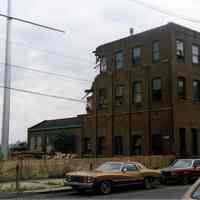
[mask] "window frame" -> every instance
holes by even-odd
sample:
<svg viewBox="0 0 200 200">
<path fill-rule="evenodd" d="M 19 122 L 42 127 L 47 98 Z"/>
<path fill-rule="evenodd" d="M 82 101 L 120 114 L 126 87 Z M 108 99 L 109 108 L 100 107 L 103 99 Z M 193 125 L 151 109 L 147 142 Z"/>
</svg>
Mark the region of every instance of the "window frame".
<svg viewBox="0 0 200 200">
<path fill-rule="evenodd" d="M 152 63 L 160 63 L 160 49 L 161 51 L 160 45 L 160 41 L 158 40 L 154 41 L 152 43 Z M 158 44 L 158 49 L 157 52 L 154 48 L 154 46 L 157 42 Z M 159 56 L 157 61 L 155 58 L 155 54 L 158 53 Z"/>
<path fill-rule="evenodd" d="M 180 39 L 176 39 L 176 60 L 179 62 L 185 62 L 185 42 L 184 41 Z M 178 45 L 177 42 L 179 42 L 183 44 L 183 50 L 181 51 L 183 54 L 184 55 L 179 55 L 177 45 Z"/>
<path fill-rule="evenodd" d="M 192 44 L 192 63 L 193 65 L 197 65 L 200 64 L 200 49 L 199 45 L 195 44 Z M 194 54 L 193 51 L 193 47 L 197 47 L 198 51 L 198 54 Z M 193 59 L 195 57 L 197 57 L 197 63 L 195 63 Z"/>
<path fill-rule="evenodd" d="M 192 101 L 195 102 L 200 102 L 200 84 L 200 80 L 196 79 L 193 79 L 192 84 Z M 197 82 L 198 88 L 198 92 L 196 93 L 199 93 L 199 95 L 196 99 L 196 96 L 194 99 L 194 82 Z"/>
<path fill-rule="evenodd" d="M 180 76 L 178 77 L 177 78 L 177 95 L 179 99 L 186 99 L 186 91 L 187 93 L 186 89 L 186 86 L 187 82 L 186 84 L 186 78 L 184 76 Z M 179 81 L 183 81 L 183 95 L 180 94 L 179 89 L 180 89 L 179 85 Z"/>
<path fill-rule="evenodd" d="M 162 101 L 163 96 L 162 92 L 163 88 L 163 81 L 161 77 L 156 77 L 152 79 L 151 82 L 151 96 L 152 102 L 158 102 Z M 157 90 L 153 89 L 155 79 L 156 80 L 160 80 L 160 95 L 159 99 L 154 97 L 157 96 L 153 93 Z"/>
<path fill-rule="evenodd" d="M 121 84 L 119 84 L 115 86 L 115 105 L 117 106 L 121 106 L 123 103 L 125 92 L 125 85 Z M 116 94 L 118 93 L 117 90 L 118 88 L 122 88 L 122 94 L 120 95 Z"/>
<path fill-rule="evenodd" d="M 141 46 L 136 46 L 132 48 L 132 53 L 131 51 L 132 55 L 132 64 L 135 65 L 140 65 L 141 63 L 141 58 L 142 50 Z M 140 52 L 139 57 L 135 57 L 134 54 L 135 56 L 134 50 L 137 50 L 135 49 L 139 49 Z"/>
<path fill-rule="evenodd" d="M 124 51 L 121 49 L 120 49 L 116 51 L 115 54 L 115 66 L 116 70 L 118 70 L 123 69 L 124 65 Z M 118 56 L 121 52 L 122 56 L 121 63 L 118 63 L 119 60 L 117 54 Z"/>
<path fill-rule="evenodd" d="M 99 88 L 98 93 L 98 105 L 100 109 L 106 108 L 107 106 L 107 92 L 106 88 Z M 102 92 L 102 94 L 100 94 L 102 90 L 103 91 L 105 92 Z M 103 93 L 105 95 L 102 95 Z"/>
<path fill-rule="evenodd" d="M 107 72 L 108 68 L 108 58 L 104 56 L 103 55 L 100 59 L 100 73 L 104 73 Z M 103 63 L 103 61 L 104 61 L 104 62 Z"/>
<path fill-rule="evenodd" d="M 132 100 L 133 104 L 141 104 L 142 102 L 142 81 L 140 80 L 136 81 L 134 81 L 132 85 L 132 94 L 133 102 Z M 136 84 L 139 84 L 140 86 L 140 92 L 139 93 L 135 93 Z M 138 97 L 138 94 L 140 94 L 140 102 L 139 100 L 138 102 L 134 100 Z"/>
</svg>

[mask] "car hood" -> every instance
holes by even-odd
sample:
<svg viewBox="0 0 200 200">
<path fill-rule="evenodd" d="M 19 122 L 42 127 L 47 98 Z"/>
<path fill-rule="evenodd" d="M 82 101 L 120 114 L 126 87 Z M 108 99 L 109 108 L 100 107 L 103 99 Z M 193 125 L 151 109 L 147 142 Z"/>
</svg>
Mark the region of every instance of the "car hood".
<svg viewBox="0 0 200 200">
<path fill-rule="evenodd" d="M 72 172 L 65 174 L 68 176 L 77 176 L 92 177 L 98 177 L 99 176 L 112 174 L 110 173 L 95 171 L 74 171 L 76 172 Z"/>
</svg>

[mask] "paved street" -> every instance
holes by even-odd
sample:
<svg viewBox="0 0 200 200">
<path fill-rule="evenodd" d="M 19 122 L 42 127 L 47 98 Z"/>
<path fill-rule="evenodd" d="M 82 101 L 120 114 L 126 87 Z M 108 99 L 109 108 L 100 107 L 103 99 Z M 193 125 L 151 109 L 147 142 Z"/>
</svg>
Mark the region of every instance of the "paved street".
<svg viewBox="0 0 200 200">
<path fill-rule="evenodd" d="M 82 194 L 78 194 L 74 192 L 69 192 L 55 193 L 47 194 L 33 195 L 24 197 L 24 199 L 181 199 L 185 192 L 189 187 L 190 186 L 168 186 L 166 187 L 162 186 L 157 189 L 150 190 L 138 189 L 125 189 L 117 191 L 116 191 L 110 195 L 105 196 L 97 195 L 90 193 Z M 18 199 L 23 199 L 23 197 L 19 195 Z"/>
</svg>

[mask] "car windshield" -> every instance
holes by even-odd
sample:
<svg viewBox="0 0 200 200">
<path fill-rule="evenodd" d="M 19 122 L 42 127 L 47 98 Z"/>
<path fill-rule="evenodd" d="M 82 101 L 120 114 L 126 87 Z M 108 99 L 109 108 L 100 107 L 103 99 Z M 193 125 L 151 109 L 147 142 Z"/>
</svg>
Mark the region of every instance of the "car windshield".
<svg viewBox="0 0 200 200">
<path fill-rule="evenodd" d="M 173 162 L 171 166 L 174 168 L 187 168 L 192 166 L 192 160 L 175 160 L 177 161 Z"/>
<path fill-rule="evenodd" d="M 108 162 L 110 163 L 105 163 L 99 166 L 96 170 L 96 171 L 109 172 L 120 172 L 123 166 L 123 164 L 121 163 L 114 163 Z"/>
</svg>

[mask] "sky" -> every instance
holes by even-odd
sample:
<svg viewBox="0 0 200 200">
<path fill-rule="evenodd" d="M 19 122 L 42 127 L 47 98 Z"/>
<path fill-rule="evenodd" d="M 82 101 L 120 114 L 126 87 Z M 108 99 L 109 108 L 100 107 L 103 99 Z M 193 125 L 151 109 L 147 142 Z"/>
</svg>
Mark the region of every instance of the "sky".
<svg viewBox="0 0 200 200">
<path fill-rule="evenodd" d="M 137 3 L 133 0 L 75 0 L 71 1 L 67 0 L 11 0 L 11 15 L 45 25 L 65 30 L 65 34 L 51 31 L 19 22 L 12 21 L 11 28 L 11 39 L 10 43 L 11 51 L 11 64 L 62 74 L 76 79 L 71 79 L 44 74 L 12 67 L 12 87 L 22 89 L 34 91 L 59 96 L 81 99 L 84 95 L 84 90 L 90 88 L 93 80 L 98 72 L 94 69 L 95 63 L 95 58 L 92 52 L 100 45 L 129 35 L 129 28 L 134 27 L 134 33 L 139 33 L 143 31 L 163 25 L 169 22 L 174 22 L 191 28 L 200 31 L 200 24 L 196 24 L 182 19 L 157 12 Z M 44 120 L 72 117 L 81 114 L 85 114 L 85 103 L 81 103 L 46 97 L 12 91 L 11 96 L 10 137 L 10 143 L 14 143 L 17 141 L 25 141 L 27 138 L 27 128 L 28 128 Z M 143 2 L 189 18 L 200 20 L 199 13 L 200 1 L 196 0 L 142 0 Z M 5 57 L 6 19 L 0 16 L 0 85 L 3 85 L 3 81 Z M 7 0 L 0 0 L 0 13 L 6 14 Z M 2 122 L 2 113 L 3 89 L 0 88 L 0 127 Z"/>
</svg>

